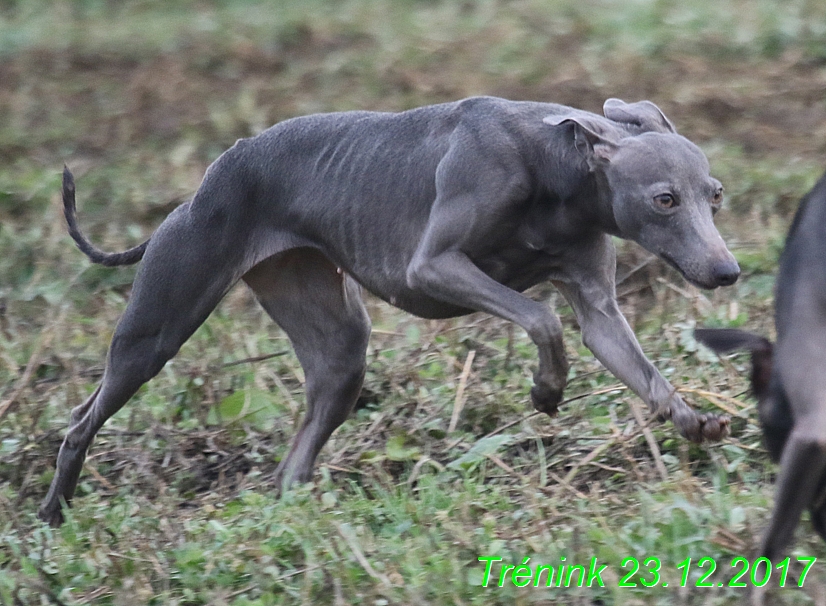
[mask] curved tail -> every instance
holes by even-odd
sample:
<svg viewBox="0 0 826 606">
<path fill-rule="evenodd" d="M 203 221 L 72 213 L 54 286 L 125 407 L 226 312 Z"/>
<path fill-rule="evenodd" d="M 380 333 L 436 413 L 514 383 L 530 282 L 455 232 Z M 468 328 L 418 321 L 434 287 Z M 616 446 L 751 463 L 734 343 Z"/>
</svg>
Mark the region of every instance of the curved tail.
<svg viewBox="0 0 826 606">
<path fill-rule="evenodd" d="M 141 244 L 125 251 L 116 253 L 107 253 L 94 246 L 82 233 L 78 227 L 76 213 L 75 186 L 73 176 L 68 167 L 64 166 L 63 177 L 63 199 L 64 213 L 68 226 L 69 233 L 80 250 L 89 257 L 92 262 L 108 266 L 119 266 L 135 264 L 142 259 L 150 240 L 148 239 Z"/>
</svg>

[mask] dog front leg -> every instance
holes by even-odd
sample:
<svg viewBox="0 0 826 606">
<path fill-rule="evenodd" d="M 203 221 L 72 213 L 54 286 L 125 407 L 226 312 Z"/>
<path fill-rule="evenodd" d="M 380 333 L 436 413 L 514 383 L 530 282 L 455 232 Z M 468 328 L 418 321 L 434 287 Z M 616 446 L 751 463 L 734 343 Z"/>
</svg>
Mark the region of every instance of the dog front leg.
<svg viewBox="0 0 826 606">
<path fill-rule="evenodd" d="M 550 415 L 555 414 L 566 384 L 568 369 L 562 338 L 562 326 L 557 316 L 545 305 L 532 300 L 490 278 L 483 272 L 464 254 L 458 251 L 450 251 L 432 256 L 418 256 L 408 269 L 408 283 L 410 287 L 431 297 L 466 308 L 485 312 L 513 322 L 524 328 L 539 350 L 539 366 L 534 376 L 535 385 L 530 392 L 535 409 Z"/>
<path fill-rule="evenodd" d="M 592 280 L 584 286 L 572 282 L 554 283 L 573 307 L 581 327 L 583 341 L 605 367 L 642 399 L 659 418 L 671 420 L 683 436 L 695 442 L 706 440 L 718 441 L 728 433 L 729 417 L 697 413 L 686 404 L 671 385 L 645 356 L 633 332 L 618 307 L 614 294 L 613 282 L 602 284 Z"/>
</svg>

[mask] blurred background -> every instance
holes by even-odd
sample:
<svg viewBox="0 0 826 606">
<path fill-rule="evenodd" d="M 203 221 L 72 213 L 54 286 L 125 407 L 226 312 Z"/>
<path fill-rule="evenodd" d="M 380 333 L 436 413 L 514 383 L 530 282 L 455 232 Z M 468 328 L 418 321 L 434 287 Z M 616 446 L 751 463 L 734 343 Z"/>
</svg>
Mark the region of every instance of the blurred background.
<svg viewBox="0 0 826 606">
<path fill-rule="evenodd" d="M 730 604 L 740 599 L 734 588 L 678 589 L 680 560 L 709 556 L 727 569 L 713 578 L 728 583 L 731 557 L 751 554 L 771 508 L 773 469 L 761 447 L 753 401 L 746 395 L 746 357 L 722 362 L 693 342 L 692 326 L 742 326 L 772 336 L 772 291 L 777 258 L 798 201 L 826 168 L 826 4 L 818 0 L 630 0 L 354 0 L 250 1 L 0 0 L 0 603 L 7 604 L 497 604 Z M 528 397 L 536 352 L 521 330 L 483 315 L 438 322 L 416 320 L 372 299 L 368 301 L 375 328 L 365 389 L 356 411 L 323 451 L 314 483 L 276 501 L 267 479 L 286 449 L 303 410 L 303 375 L 286 339 L 243 288 L 236 288 L 174 360 L 105 426 L 91 451 L 72 514 L 59 532 L 43 527 L 33 515 L 47 487 L 70 410 L 85 399 L 101 376 L 109 339 L 128 296 L 135 269 L 92 267 L 67 236 L 60 205 L 60 173 L 65 162 L 76 175 L 80 223 L 93 242 L 110 251 L 142 242 L 174 207 L 191 198 L 210 162 L 236 141 L 296 115 L 354 109 L 393 111 L 480 94 L 557 102 L 600 113 L 606 97 L 657 102 L 681 133 L 702 146 L 727 193 L 717 224 L 744 270 L 734 288 L 699 292 L 637 246 L 618 242 L 620 301 L 647 354 L 698 409 L 732 414 L 734 435 L 720 445 L 689 445 L 668 425 L 652 424 L 648 441 L 629 407 L 643 407 L 582 347 L 574 316 L 548 287 L 532 293 L 560 311 L 572 366 L 568 396 L 576 396 L 554 420 L 532 416 Z M 611 565 L 604 589 L 480 588 L 485 555 L 501 556 L 509 564 L 599 559 Z M 626 556 L 660 558 L 670 587 L 617 589 Z M 814 568 L 801 588 L 773 590 L 776 604 L 823 604 L 826 574 Z M 798 534 L 799 555 L 826 555 L 806 521 Z M 455 408 L 463 409 L 455 432 L 447 426 Z"/>
</svg>

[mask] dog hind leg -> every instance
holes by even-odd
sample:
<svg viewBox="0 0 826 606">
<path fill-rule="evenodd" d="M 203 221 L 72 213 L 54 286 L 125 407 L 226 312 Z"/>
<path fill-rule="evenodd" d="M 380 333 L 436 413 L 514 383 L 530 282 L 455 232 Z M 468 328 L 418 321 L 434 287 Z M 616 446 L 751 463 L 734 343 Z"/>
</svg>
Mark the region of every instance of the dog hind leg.
<svg viewBox="0 0 826 606">
<path fill-rule="evenodd" d="M 87 401 L 73 410 L 69 429 L 59 452 L 55 476 L 38 512 L 41 519 L 57 527 L 63 520 L 61 501 L 71 502 L 87 451 L 96 433 L 106 421 L 120 409 L 144 383 L 156 375 L 207 317 L 243 271 L 243 253 L 239 250 L 220 250 L 220 225 L 205 228 L 184 205 L 172 213 L 153 236 L 135 280 L 128 305 L 115 330 L 109 350 L 105 372 L 101 383 Z"/>
<path fill-rule="evenodd" d="M 330 436 L 347 418 L 361 390 L 366 366 L 365 356 L 371 328 L 371 324 L 360 295 L 360 286 L 319 252 L 308 248 L 294 250 L 272 257 L 257 265 L 243 278 L 252 289 L 268 314 L 288 335 L 304 370 L 306 382 L 307 412 L 288 454 L 281 462 L 275 474 L 275 481 L 279 489 L 287 489 L 292 482 L 305 482 L 311 479 L 315 459 Z"/>
</svg>

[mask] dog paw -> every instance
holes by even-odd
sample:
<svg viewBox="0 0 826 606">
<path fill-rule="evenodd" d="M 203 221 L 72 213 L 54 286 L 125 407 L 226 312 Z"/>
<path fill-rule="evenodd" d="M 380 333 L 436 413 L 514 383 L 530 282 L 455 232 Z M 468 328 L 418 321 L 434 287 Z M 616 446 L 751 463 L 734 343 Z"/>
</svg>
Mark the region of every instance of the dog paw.
<svg viewBox="0 0 826 606">
<path fill-rule="evenodd" d="M 713 442 L 720 441 L 729 434 L 730 428 L 730 421 L 729 417 L 709 414 L 697 414 L 690 410 L 684 414 L 676 415 L 672 415 L 672 420 L 680 433 L 687 439 L 696 443 L 701 443 L 705 441 L 709 441 Z"/>
<path fill-rule="evenodd" d="M 313 472 L 312 461 L 301 469 L 297 469 L 290 463 L 289 456 L 281 462 L 270 478 L 269 482 L 273 485 L 276 496 L 281 496 L 291 488 L 303 484 L 313 481 Z"/>
<path fill-rule="evenodd" d="M 37 514 L 38 518 L 52 527 L 56 528 L 62 525 L 64 521 L 64 517 L 60 506 L 55 507 L 48 505 L 42 505 Z"/>
<path fill-rule="evenodd" d="M 702 436 L 704 440 L 716 442 L 721 440 L 730 434 L 730 417 L 723 415 L 701 415 L 701 419 Z"/>
<path fill-rule="evenodd" d="M 556 390 L 544 385 L 534 385 L 531 390 L 531 397 L 535 410 L 546 414 L 549 416 L 555 416 L 558 411 L 558 406 L 562 399 L 563 389 Z"/>
</svg>

